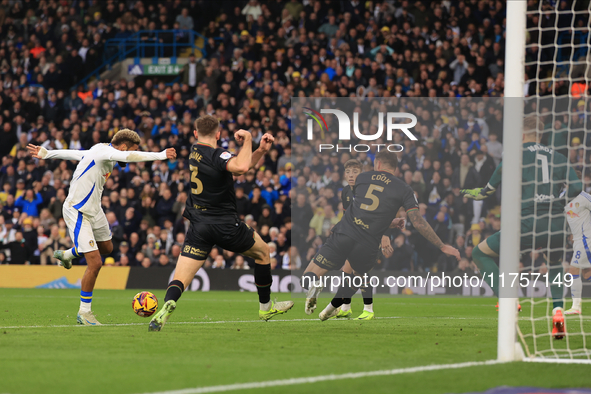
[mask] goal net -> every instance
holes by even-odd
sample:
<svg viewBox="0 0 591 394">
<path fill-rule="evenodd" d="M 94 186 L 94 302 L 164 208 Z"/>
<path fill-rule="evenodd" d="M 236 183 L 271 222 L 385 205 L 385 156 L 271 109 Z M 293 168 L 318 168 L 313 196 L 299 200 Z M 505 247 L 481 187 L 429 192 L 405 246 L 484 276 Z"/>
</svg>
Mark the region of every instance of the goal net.
<svg viewBox="0 0 591 394">
<path fill-rule="evenodd" d="M 591 192 L 591 101 L 588 96 L 591 73 L 591 61 L 589 25 L 590 21 L 590 1 L 548 1 L 527 2 L 525 33 L 525 75 L 523 87 L 523 112 L 525 117 L 534 116 L 542 122 L 541 143 L 551 149 L 551 155 L 537 155 L 534 162 L 527 162 L 523 153 L 521 188 L 522 192 L 522 207 L 527 205 L 534 208 L 521 211 L 521 259 L 517 271 L 520 279 L 526 277 L 537 282 L 518 286 L 519 301 L 524 311 L 517 316 L 517 335 L 526 361 L 574 362 L 591 362 L 591 277 L 591 273 L 577 272 L 582 280 L 582 315 L 564 315 L 566 334 L 560 341 L 552 333 L 554 308 L 563 304 L 564 311 L 572 307 L 571 291 L 576 279 L 568 271 L 574 254 L 571 233 L 563 206 L 573 200 L 574 182 L 568 180 L 569 171 L 575 170 L 582 181 L 582 191 Z M 553 183 L 559 180 L 557 173 L 565 171 L 565 182 L 557 188 Z M 531 246 L 523 247 L 523 239 L 530 237 Z M 528 180 L 525 173 L 529 171 L 536 176 Z M 507 75 L 513 71 L 507 63 Z M 508 147 L 505 141 L 505 159 L 508 153 Z M 527 189 L 534 189 L 533 196 Z M 567 159 L 561 162 L 560 155 Z"/>
</svg>

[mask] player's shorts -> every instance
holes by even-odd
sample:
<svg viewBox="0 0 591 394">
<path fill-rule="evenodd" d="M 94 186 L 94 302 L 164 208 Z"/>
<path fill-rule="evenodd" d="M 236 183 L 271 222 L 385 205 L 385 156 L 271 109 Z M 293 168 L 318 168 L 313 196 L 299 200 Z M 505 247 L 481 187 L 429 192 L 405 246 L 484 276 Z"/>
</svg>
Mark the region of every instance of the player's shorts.
<svg viewBox="0 0 591 394">
<path fill-rule="evenodd" d="M 551 249 L 550 256 L 550 261 L 557 261 L 563 257 L 566 237 L 564 214 L 556 215 L 550 218 L 549 215 L 534 218 L 523 219 L 521 225 L 521 231 L 520 250 L 523 254 L 534 249 Z M 488 245 L 496 254 L 500 254 L 500 231 L 493 234 L 485 240 Z"/>
<path fill-rule="evenodd" d="M 313 262 L 322 268 L 329 270 L 338 270 L 342 268 L 347 259 L 354 271 L 361 274 L 369 272 L 377 263 L 379 247 L 373 243 L 370 247 L 366 243 L 355 240 L 344 234 L 340 233 L 332 233 L 316 255 L 314 257 Z"/>
<path fill-rule="evenodd" d="M 105 242 L 111 240 L 112 237 L 109 225 L 105 215 L 101 210 L 98 215 L 90 216 L 81 212 L 74 208 L 65 205 L 63 208 L 63 217 L 68 229 L 69 235 L 76 249 L 79 254 L 91 252 L 98 249 L 97 242 Z"/>
<path fill-rule="evenodd" d="M 591 252 L 589 245 L 582 243 L 580 245 L 576 242 L 573 248 L 573 255 L 570 264 L 574 267 L 584 269 L 591 268 L 591 264 L 590 260 Z"/>
<path fill-rule="evenodd" d="M 191 223 L 182 248 L 181 255 L 187 257 L 197 260 L 205 260 L 211 251 L 214 245 L 226 250 L 236 253 L 243 253 L 252 248 L 255 243 L 254 230 L 244 223 L 239 221 L 234 224 L 213 224 Z"/>
</svg>

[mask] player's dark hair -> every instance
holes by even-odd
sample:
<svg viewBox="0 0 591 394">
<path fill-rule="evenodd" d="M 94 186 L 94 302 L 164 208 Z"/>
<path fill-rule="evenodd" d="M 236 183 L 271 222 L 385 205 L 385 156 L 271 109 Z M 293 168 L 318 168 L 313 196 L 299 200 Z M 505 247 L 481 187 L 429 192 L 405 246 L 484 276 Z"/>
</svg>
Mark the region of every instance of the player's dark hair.
<svg viewBox="0 0 591 394">
<path fill-rule="evenodd" d="M 397 153 L 386 151 L 388 150 L 383 150 L 379 152 L 375 155 L 375 160 L 378 160 L 383 164 L 389 167 L 393 170 L 397 170 L 396 169 L 398 165 L 398 158 L 396 154 Z"/>
<path fill-rule="evenodd" d="M 362 168 L 362 165 L 360 161 L 356 159 L 351 159 L 347 161 L 344 166 L 345 169 L 352 168 L 356 168 L 360 170 L 361 172 Z"/>
<path fill-rule="evenodd" d="M 216 134 L 219 129 L 219 123 L 218 119 L 210 115 L 206 115 L 199 118 L 195 121 L 195 129 L 197 130 L 198 136 L 209 137 Z"/>
</svg>

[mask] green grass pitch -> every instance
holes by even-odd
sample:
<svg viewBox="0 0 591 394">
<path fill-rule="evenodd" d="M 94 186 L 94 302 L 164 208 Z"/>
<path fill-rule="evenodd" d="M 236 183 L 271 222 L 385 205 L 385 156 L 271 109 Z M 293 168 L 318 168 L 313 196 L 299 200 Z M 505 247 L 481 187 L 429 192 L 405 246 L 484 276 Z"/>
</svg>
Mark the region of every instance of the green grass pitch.
<svg viewBox="0 0 591 394">
<path fill-rule="evenodd" d="M 100 322 L 113 325 L 98 327 L 84 327 L 74 325 L 80 296 L 78 290 L 0 289 L 0 393 L 144 393 L 231 384 L 430 365 L 496 359 L 497 316 L 494 299 L 479 298 L 415 297 L 377 298 L 374 306 L 378 320 L 362 322 L 350 320 L 321 322 L 304 314 L 303 299 L 296 299 L 294 309 L 276 321 L 258 322 L 258 304 L 256 294 L 235 292 L 185 293 L 171 319 L 161 332 L 147 332 L 148 319 L 136 316 L 131 309 L 131 300 L 136 291 L 94 291 L 93 308 Z M 511 363 L 495 365 L 402 374 L 243 390 L 239 393 L 393 393 L 458 393 L 483 390 L 502 385 L 550 387 L 591 387 L 591 373 L 588 365 Z M 361 298 L 354 298 L 353 306 L 354 316 L 362 311 Z M 165 291 L 154 291 L 161 302 Z M 318 307 L 323 307 L 329 300 L 323 297 Z M 289 295 L 281 294 L 278 299 L 287 299 Z"/>
</svg>

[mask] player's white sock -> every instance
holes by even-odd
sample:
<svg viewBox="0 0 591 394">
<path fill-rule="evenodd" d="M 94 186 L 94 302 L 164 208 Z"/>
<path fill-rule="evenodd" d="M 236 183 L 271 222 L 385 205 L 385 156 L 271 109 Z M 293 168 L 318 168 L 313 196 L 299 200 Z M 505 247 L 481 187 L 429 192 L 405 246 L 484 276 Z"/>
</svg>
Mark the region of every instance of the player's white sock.
<svg viewBox="0 0 591 394">
<path fill-rule="evenodd" d="M 80 307 L 79 311 L 83 313 L 92 311 L 91 310 L 92 294 L 94 293 L 90 292 L 81 291 L 80 294 Z"/>
<path fill-rule="evenodd" d="M 351 308 L 351 304 L 343 304 L 341 307 L 341 311 L 349 311 Z"/>
<path fill-rule="evenodd" d="M 365 304 L 364 307 L 364 311 L 366 311 L 370 313 L 373 313 L 373 303 L 371 304 Z"/>
<path fill-rule="evenodd" d="M 79 257 L 74 254 L 76 249 L 72 248 L 64 251 L 64 257 L 69 260 L 74 259 L 72 258 Z"/>
<path fill-rule="evenodd" d="M 581 309 L 582 295 L 582 280 L 580 276 L 581 275 L 572 275 L 573 279 L 571 290 L 572 299 L 573 299 L 572 309 L 576 309 L 579 310 Z"/>
<path fill-rule="evenodd" d="M 331 313 L 337 308 L 335 307 L 334 307 L 330 302 L 324 310 L 327 314 Z"/>
<path fill-rule="evenodd" d="M 263 311 L 269 311 L 271 307 L 272 303 L 270 300 L 269 302 L 265 303 L 260 303 L 260 310 Z"/>
</svg>

